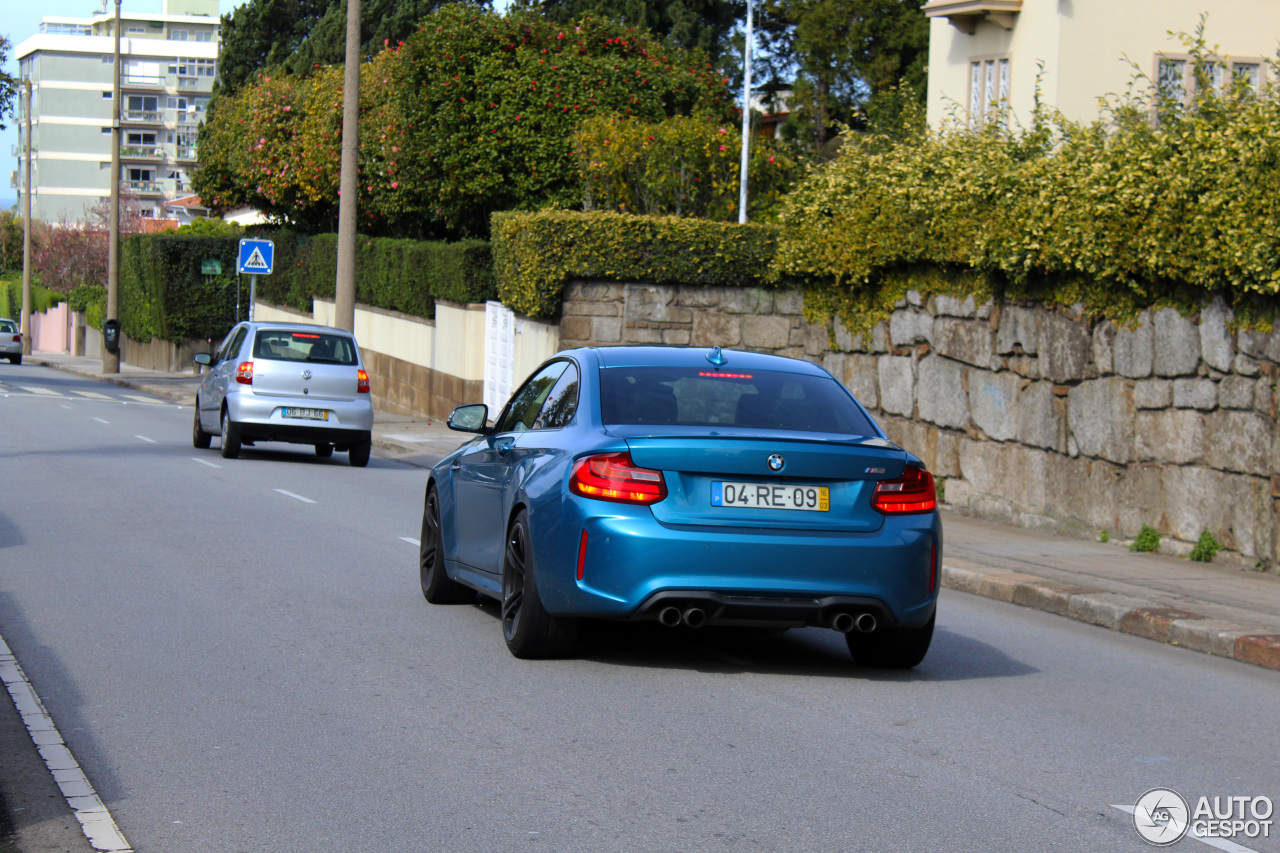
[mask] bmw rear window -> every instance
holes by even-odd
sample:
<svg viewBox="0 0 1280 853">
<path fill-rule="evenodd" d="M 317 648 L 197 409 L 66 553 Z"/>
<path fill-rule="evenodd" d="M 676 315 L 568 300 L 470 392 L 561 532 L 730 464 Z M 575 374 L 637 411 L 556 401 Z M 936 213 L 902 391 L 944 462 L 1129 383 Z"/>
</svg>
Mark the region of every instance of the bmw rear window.
<svg viewBox="0 0 1280 853">
<path fill-rule="evenodd" d="M 756 430 L 779 430 L 867 436 L 878 435 L 877 429 L 851 398 L 847 391 L 830 377 L 772 371 L 659 367 L 617 367 L 600 369 L 602 421 L 608 425 L 724 426 Z"/>
<path fill-rule="evenodd" d="M 254 359 L 265 359 L 353 366 L 358 363 L 353 339 L 348 336 L 323 332 L 295 330 L 268 330 L 258 330 L 254 343 L 253 354 Z"/>
</svg>

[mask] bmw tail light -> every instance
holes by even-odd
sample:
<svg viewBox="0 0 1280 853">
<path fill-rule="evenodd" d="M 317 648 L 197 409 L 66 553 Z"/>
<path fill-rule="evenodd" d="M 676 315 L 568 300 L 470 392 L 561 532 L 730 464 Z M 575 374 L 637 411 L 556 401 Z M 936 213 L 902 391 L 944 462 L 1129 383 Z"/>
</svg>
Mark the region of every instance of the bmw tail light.
<svg viewBox="0 0 1280 853">
<path fill-rule="evenodd" d="M 236 371 L 235 378 L 236 382 L 241 384 L 252 385 L 253 381 L 253 361 L 246 361 L 239 364 Z"/>
<path fill-rule="evenodd" d="M 933 512 L 937 507 L 936 491 L 933 477 L 929 472 L 920 467 L 908 465 L 900 478 L 878 482 L 872 500 L 872 507 L 885 514 L 905 514 Z"/>
<path fill-rule="evenodd" d="M 575 464 L 570 479 L 570 490 L 575 494 L 594 499 L 626 503 L 651 504 L 665 499 L 667 492 L 662 472 L 635 466 L 628 452 L 583 457 Z"/>
<path fill-rule="evenodd" d="M 358 378 L 357 393 L 370 393 L 369 377 L 364 369 L 358 369 Z"/>
</svg>

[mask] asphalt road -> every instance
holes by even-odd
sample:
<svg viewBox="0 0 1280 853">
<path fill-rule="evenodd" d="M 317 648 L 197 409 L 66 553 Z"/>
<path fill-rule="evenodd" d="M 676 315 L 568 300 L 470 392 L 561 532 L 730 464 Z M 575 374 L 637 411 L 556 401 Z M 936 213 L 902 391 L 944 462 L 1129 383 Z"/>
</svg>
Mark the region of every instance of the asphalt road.
<svg viewBox="0 0 1280 853">
<path fill-rule="evenodd" d="M 189 445 L 191 410 L 41 367 L 0 365 L 0 630 L 127 839 L 137 851 L 612 851 L 1148 850 L 1123 810 L 1149 788 L 1168 785 L 1186 796 L 1280 795 L 1276 755 L 1277 674 L 992 601 L 944 591 L 933 650 L 913 673 L 883 673 L 855 668 L 836 633 L 809 628 L 769 639 L 608 625 L 592 630 L 577 660 L 523 663 L 506 653 L 494 606 L 431 607 L 420 596 L 415 562 L 425 471 L 375 457 L 365 470 L 280 444 L 246 449 L 237 461 Z M 1275 837 L 1239 842 L 1258 852 L 1280 850 Z M 1212 849 L 1188 838 L 1177 849 Z"/>
</svg>

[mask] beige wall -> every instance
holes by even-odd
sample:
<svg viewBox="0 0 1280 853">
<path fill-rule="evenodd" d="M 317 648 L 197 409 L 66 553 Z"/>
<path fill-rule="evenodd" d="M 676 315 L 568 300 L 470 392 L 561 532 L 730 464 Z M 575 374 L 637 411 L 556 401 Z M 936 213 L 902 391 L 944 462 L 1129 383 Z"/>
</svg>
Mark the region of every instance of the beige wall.
<svg viewBox="0 0 1280 853">
<path fill-rule="evenodd" d="M 1025 0 L 1012 31 L 989 21 L 979 23 L 973 35 L 966 35 L 943 18 L 931 19 L 928 106 L 929 125 L 939 129 L 956 108 L 958 117 L 966 118 L 970 91 L 969 62 L 983 57 L 1006 56 L 1010 57 L 1010 108 L 1015 121 L 1027 125 L 1033 108 L 1038 61 L 1045 63 L 1041 89 L 1044 102 L 1061 110 L 1070 119 L 1088 121 L 1098 116 L 1098 98 L 1109 93 L 1124 94 L 1136 71 L 1127 59 L 1137 63 L 1144 74 L 1153 75 L 1156 53 L 1183 54 L 1184 47 L 1170 32 L 1193 32 L 1203 11 L 1208 13 L 1205 37 L 1227 57 L 1275 57 L 1280 44 L 1280 3 L 1255 0 Z"/>
</svg>

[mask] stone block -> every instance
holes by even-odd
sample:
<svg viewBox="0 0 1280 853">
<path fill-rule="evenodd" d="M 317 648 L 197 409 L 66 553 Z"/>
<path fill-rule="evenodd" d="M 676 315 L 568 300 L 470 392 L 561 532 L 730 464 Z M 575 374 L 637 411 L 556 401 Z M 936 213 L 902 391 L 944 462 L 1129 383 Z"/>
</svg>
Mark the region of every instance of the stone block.
<svg viewBox="0 0 1280 853">
<path fill-rule="evenodd" d="M 564 301 L 562 305 L 562 316 L 619 316 L 620 307 L 619 303 L 582 301 Z"/>
<path fill-rule="evenodd" d="M 960 473 L 959 464 L 959 446 L 961 439 L 958 435 L 935 430 L 937 438 L 937 449 L 935 455 L 933 472 L 936 476 L 947 477 L 958 477 Z"/>
<path fill-rule="evenodd" d="M 1163 475 L 1164 466 L 1160 464 L 1137 465 L 1131 464 L 1123 469 L 1113 469 L 1118 475 L 1111 491 L 1114 496 L 1113 529 L 1126 538 L 1135 538 L 1144 524 L 1158 524 L 1164 512 Z M 1113 471 L 1101 471 L 1098 476 L 1109 476 Z M 1098 527 L 1108 526 L 1100 523 Z"/>
<path fill-rule="evenodd" d="M 1166 308 L 1156 311 L 1153 317 L 1154 335 L 1154 372 L 1160 376 L 1186 376 L 1195 374 L 1199 365 L 1201 356 L 1201 344 L 1199 331 L 1194 321 L 1181 315 L 1177 309 Z"/>
<path fill-rule="evenodd" d="M 972 487 L 974 497 L 1002 504 L 999 508 L 992 506 L 993 514 L 1012 518 L 1013 510 L 1035 513 L 1042 512 L 1045 506 L 1045 470 L 1047 454 L 1012 444 L 1001 444 L 964 438 L 959 441 L 959 460 L 960 474 Z"/>
<path fill-rule="evenodd" d="M 1160 409 L 1170 407 L 1172 400 L 1172 384 L 1169 380 L 1155 379 L 1138 381 L 1134 386 L 1134 404 L 1137 409 Z"/>
<path fill-rule="evenodd" d="M 1255 380 L 1236 375 L 1225 376 L 1218 386 L 1218 406 L 1227 409 L 1250 409 L 1254 407 L 1255 389 Z"/>
<path fill-rule="evenodd" d="M 1019 391 L 1022 380 L 1016 375 L 1008 372 L 992 373 L 983 369 L 970 372 L 969 397 L 972 421 L 991 438 L 1001 442 L 1013 439 L 1018 433 Z"/>
<path fill-rule="evenodd" d="M 847 356 L 846 371 L 842 381 L 864 406 L 871 410 L 879 408 L 880 403 L 877 388 L 877 360 L 875 356 L 857 354 Z"/>
<path fill-rule="evenodd" d="M 1206 447 L 1205 461 L 1209 466 L 1219 470 L 1244 473 L 1267 477 L 1271 475 L 1271 452 L 1276 435 L 1275 421 L 1251 411 L 1220 410 L 1204 416 Z"/>
<path fill-rule="evenodd" d="M 1154 334 L 1149 311 L 1144 311 L 1140 315 L 1136 326 L 1132 328 L 1122 327 L 1117 328 L 1113 346 L 1114 371 L 1122 376 L 1133 378 L 1143 378 L 1151 375 L 1154 364 Z"/>
<path fill-rule="evenodd" d="M 591 339 L 591 318 L 586 316 L 566 316 L 561 319 L 560 328 L 560 336 L 562 341 L 587 341 Z"/>
<path fill-rule="evenodd" d="M 673 329 L 664 329 L 661 333 L 661 343 L 665 345 L 678 346 L 688 346 L 691 341 L 691 329 L 685 328 L 677 328 Z"/>
<path fill-rule="evenodd" d="M 726 347 L 741 345 L 741 316 L 714 312 L 699 312 L 694 314 L 691 341 L 691 345 L 701 347 L 721 346 Z"/>
<path fill-rule="evenodd" d="M 870 351 L 874 353 L 884 353 L 889 351 L 891 347 L 888 324 L 884 321 L 880 321 L 874 326 L 871 333 L 871 347 Z"/>
<path fill-rule="evenodd" d="M 792 332 L 799 331 L 803 336 L 802 341 L 806 354 L 812 356 L 821 356 L 830 349 L 830 331 L 827 324 L 803 323 L 801 328 Z"/>
<path fill-rule="evenodd" d="M 1239 351 L 1253 358 L 1264 358 L 1273 362 L 1280 362 L 1280 326 L 1276 326 L 1269 333 L 1251 329 L 1240 330 L 1237 335 L 1237 340 Z"/>
<path fill-rule="evenodd" d="M 1068 426 L 1081 454 L 1102 458 L 1121 464 L 1127 463 L 1132 457 L 1134 410 L 1131 386 L 1118 376 L 1085 382 L 1071 389 L 1068 396 Z"/>
<path fill-rule="evenodd" d="M 1197 619 L 1195 620 L 1178 620 L 1171 625 L 1168 642 L 1192 650 L 1229 658 L 1233 657 L 1236 640 L 1246 633 L 1237 623 L 1218 620 Z"/>
<path fill-rule="evenodd" d="M 598 282 L 570 281 L 564 290 L 565 298 L 571 300 L 622 302 L 625 297 L 626 285 L 618 283 Z"/>
<path fill-rule="evenodd" d="M 741 329 L 743 346 L 753 349 L 768 350 L 781 349 L 790 345 L 791 321 L 787 318 L 774 315 L 747 315 L 742 318 Z"/>
<path fill-rule="evenodd" d="M 726 288 L 721 303 L 721 310 L 728 313 L 739 314 L 770 314 L 773 310 L 773 292 L 757 288 Z"/>
<path fill-rule="evenodd" d="M 663 339 L 663 330 L 656 327 L 643 327 L 627 326 L 625 329 L 625 343 L 641 345 L 650 344 L 661 344 Z"/>
<path fill-rule="evenodd" d="M 1260 413 L 1274 418 L 1276 414 L 1274 406 L 1274 388 L 1269 379 L 1259 379 L 1254 386 L 1254 409 Z"/>
<path fill-rule="evenodd" d="M 1071 596 L 1098 593 L 1099 589 L 1059 582 L 1040 580 L 1020 584 L 1013 595 L 1012 603 L 1064 616 L 1068 614 Z"/>
<path fill-rule="evenodd" d="M 1062 383 L 1083 380 L 1091 349 L 1091 336 L 1086 325 L 1056 312 L 1044 312 L 1041 317 L 1039 351 L 1041 376 Z"/>
<path fill-rule="evenodd" d="M 1201 311 L 1199 324 L 1200 346 L 1203 359 L 1210 366 L 1222 372 L 1230 371 L 1234 354 L 1232 336 L 1228 330 L 1228 325 L 1234 318 L 1234 314 L 1221 297 L 1215 297 L 1213 301 Z"/>
<path fill-rule="evenodd" d="M 1022 351 L 1028 354 L 1036 354 L 1040 339 L 1039 318 L 1041 314 L 1037 310 L 1007 305 L 1002 307 L 996 337 L 997 352 L 1001 354 L 1013 354 L 1016 347 L 1021 347 Z"/>
<path fill-rule="evenodd" d="M 677 287 L 668 286 L 632 284 L 627 290 L 624 316 L 629 324 L 639 321 L 656 322 L 672 322 L 671 315 Z M 684 308 L 683 312 L 688 313 L 690 309 Z"/>
<path fill-rule="evenodd" d="M 1187 408 L 1205 411 L 1214 409 L 1217 404 L 1217 385 L 1210 379 L 1178 379 L 1173 381 L 1173 405 L 1178 408 Z"/>
<path fill-rule="evenodd" d="M 906 301 L 911 305 L 917 307 L 922 307 L 924 303 L 923 296 L 919 291 L 913 289 L 907 290 Z"/>
<path fill-rule="evenodd" d="M 1023 378 L 1034 379 L 1040 378 L 1039 361 L 1037 357 L 1023 355 L 1006 356 L 1002 360 L 1007 368 Z"/>
<path fill-rule="evenodd" d="M 1280 670 L 1280 634 L 1249 634 L 1240 637 L 1236 640 L 1233 652 L 1234 659 L 1239 661 L 1253 664 L 1274 670 Z"/>
<path fill-rule="evenodd" d="M 836 349 L 845 352 L 859 351 L 864 348 L 863 335 L 852 335 L 841 319 L 837 316 L 833 321 L 833 336 Z"/>
<path fill-rule="evenodd" d="M 936 316 L 947 316 L 965 318 L 974 318 L 977 314 L 977 308 L 974 297 L 970 295 L 962 299 L 951 296 L 939 295 L 931 300 L 932 313 Z"/>
<path fill-rule="evenodd" d="M 958 319 L 950 317 L 938 317 L 933 324 L 933 348 L 940 354 L 950 358 L 983 368 L 992 367 L 994 340 L 994 335 L 988 323 L 983 321 Z"/>
<path fill-rule="evenodd" d="M 1189 542 L 1195 542 L 1203 530 L 1208 529 L 1222 542 L 1221 532 L 1228 527 L 1228 512 L 1230 496 L 1225 494 L 1226 475 L 1203 466 L 1169 466 L 1164 470 L 1165 512 L 1161 532 Z"/>
<path fill-rule="evenodd" d="M 675 301 L 679 305 L 694 308 L 711 308 L 719 306 L 723 298 L 726 288 L 714 286 L 706 286 L 686 285 L 678 288 Z"/>
<path fill-rule="evenodd" d="M 1158 606 L 1152 602 L 1116 593 L 1098 593 L 1073 596 L 1069 608 L 1068 615 L 1074 619 L 1109 628 L 1113 630 L 1119 630 L 1124 617 L 1134 609 Z"/>
<path fill-rule="evenodd" d="M 911 417 L 914 413 L 914 385 L 913 366 L 911 357 L 883 356 L 877 360 L 877 370 L 881 408 L 888 413 Z"/>
<path fill-rule="evenodd" d="M 1024 444 L 1055 450 L 1062 449 L 1064 441 L 1064 408 L 1053 392 L 1053 383 L 1037 382 L 1029 385 L 1019 393 L 1016 407 L 1017 423 L 1017 439 Z"/>
<path fill-rule="evenodd" d="M 1142 607 L 1131 610 L 1123 616 L 1119 627 L 1122 632 L 1162 642 L 1168 642 L 1173 624 L 1177 621 L 1203 618 L 1198 614 L 1178 608 L 1154 607 Z"/>
<path fill-rule="evenodd" d="M 964 368 L 957 362 L 934 355 L 929 355 L 918 364 L 918 391 L 916 397 L 919 415 L 922 420 L 942 426 L 962 429 L 968 426 L 970 418 L 969 408 L 964 379 Z"/>
<path fill-rule="evenodd" d="M 773 311 L 778 314 L 799 316 L 803 314 L 804 306 L 803 290 L 783 290 L 774 293 L 774 302 Z"/>
<path fill-rule="evenodd" d="M 889 325 L 890 340 L 894 346 L 910 346 L 919 343 L 932 343 L 934 318 L 925 312 L 903 309 L 894 311 L 890 318 Z"/>
<path fill-rule="evenodd" d="M 1259 364 L 1255 359 L 1243 353 L 1239 353 L 1236 357 L 1233 364 L 1233 368 L 1235 372 L 1241 375 L 1249 377 L 1257 377 L 1261 372 Z"/>
<path fill-rule="evenodd" d="M 1092 359 L 1099 373 L 1103 375 L 1114 373 L 1114 343 L 1117 330 L 1111 321 L 1104 321 L 1097 324 L 1093 330 L 1091 351 Z"/>
<path fill-rule="evenodd" d="M 1187 464 L 1200 461 L 1205 452 L 1205 439 L 1204 416 L 1192 410 L 1166 409 L 1155 411 L 1141 411 L 1136 414 L 1134 432 L 1135 458 L 1166 463 Z"/>
<path fill-rule="evenodd" d="M 591 339 L 596 342 L 603 343 L 620 343 L 622 338 L 623 319 L 619 318 L 596 317 L 591 319 Z"/>
</svg>

